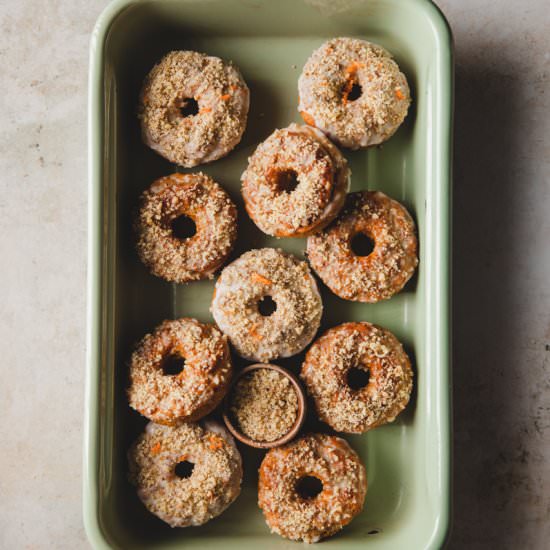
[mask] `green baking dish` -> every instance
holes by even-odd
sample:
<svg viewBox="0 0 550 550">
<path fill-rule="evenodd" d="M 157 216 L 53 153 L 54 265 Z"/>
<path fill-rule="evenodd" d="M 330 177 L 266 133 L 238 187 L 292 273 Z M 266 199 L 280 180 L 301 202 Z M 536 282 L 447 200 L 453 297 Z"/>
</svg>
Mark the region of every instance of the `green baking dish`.
<svg viewBox="0 0 550 550">
<path fill-rule="evenodd" d="M 414 103 L 404 126 L 381 148 L 345 153 L 352 167 L 352 189 L 379 189 L 406 204 L 417 221 L 420 241 L 420 262 L 418 273 L 399 296 L 375 305 L 344 302 L 323 289 L 325 309 L 323 328 L 349 320 L 367 320 L 391 329 L 405 344 L 415 367 L 415 391 L 409 407 L 394 423 L 348 439 L 366 463 L 370 483 L 364 511 L 342 533 L 323 543 L 327 548 L 418 549 L 442 547 L 450 526 L 450 245 L 451 209 L 452 40 L 448 26 L 438 9 L 428 0 L 169 0 L 143 1 L 121 0 L 111 3 L 97 21 L 91 44 L 89 114 L 89 238 L 87 375 L 84 459 L 84 521 L 90 542 L 97 548 L 168 548 L 281 549 L 299 546 L 269 533 L 256 503 L 256 470 L 263 453 L 244 449 L 245 479 L 241 496 L 221 517 L 200 528 L 171 529 L 145 511 L 126 479 L 126 450 L 146 422 L 126 406 L 126 361 L 134 342 L 163 319 L 185 315 L 212 321 L 208 308 L 214 282 L 208 281 L 185 286 L 171 285 L 148 274 L 134 252 L 130 229 L 132 212 L 141 191 L 154 179 L 176 169 L 142 144 L 135 112 L 141 81 L 153 64 L 169 49 L 194 49 L 236 61 L 251 89 L 251 106 L 248 127 L 241 144 L 226 158 L 199 168 L 224 185 L 240 208 L 240 241 L 234 256 L 251 247 L 277 246 L 302 255 L 305 241 L 267 238 L 254 227 L 242 209 L 239 177 L 253 148 L 275 128 L 297 121 L 297 78 L 308 55 L 326 39 L 335 36 L 358 36 L 382 44 L 393 53 L 410 81 Z M 302 356 L 281 362 L 296 373 Z M 321 429 L 310 419 L 310 429 Z"/>
</svg>

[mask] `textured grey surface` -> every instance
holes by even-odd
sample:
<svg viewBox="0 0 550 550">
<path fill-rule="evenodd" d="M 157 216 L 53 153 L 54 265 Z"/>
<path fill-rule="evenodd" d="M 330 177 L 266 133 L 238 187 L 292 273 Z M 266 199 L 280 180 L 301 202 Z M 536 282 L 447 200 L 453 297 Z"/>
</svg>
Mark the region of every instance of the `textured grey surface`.
<svg viewBox="0 0 550 550">
<path fill-rule="evenodd" d="M 456 117 L 454 239 L 454 344 L 455 494 L 452 548 L 546 548 L 550 535 L 550 93 L 546 90 L 550 66 L 550 13 L 547 0 L 439 0 L 453 27 L 456 43 Z M 89 33 L 106 0 L 0 1 L 0 3 L 0 187 L 0 283 L 3 293 L 0 321 L 2 348 L 0 399 L 2 451 L 0 455 L 0 548 L 86 548 L 81 518 L 81 462 L 84 365 L 86 209 L 86 82 Z"/>
<path fill-rule="evenodd" d="M 450 20 L 455 35 L 456 55 L 455 167 L 454 192 L 454 474 L 455 508 L 452 548 L 548 548 L 550 544 L 550 118 L 550 11 L 548 1 L 503 1 L 447 0 L 438 2 Z"/>
</svg>

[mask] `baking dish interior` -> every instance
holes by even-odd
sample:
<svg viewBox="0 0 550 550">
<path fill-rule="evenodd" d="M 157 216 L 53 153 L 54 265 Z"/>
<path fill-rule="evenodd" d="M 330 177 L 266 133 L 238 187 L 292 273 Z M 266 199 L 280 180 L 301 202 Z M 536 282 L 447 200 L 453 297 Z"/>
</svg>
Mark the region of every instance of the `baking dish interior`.
<svg viewBox="0 0 550 550">
<path fill-rule="evenodd" d="M 352 190 L 378 189 L 405 204 L 417 222 L 420 247 L 420 265 L 416 275 L 399 295 L 375 305 L 347 302 L 335 297 L 320 283 L 324 302 L 322 330 L 347 320 L 367 320 L 388 328 L 403 342 L 415 369 L 415 390 L 408 408 L 393 424 L 348 439 L 366 463 L 369 487 L 364 510 L 342 533 L 323 543 L 323 547 L 354 548 L 368 543 L 369 548 L 437 548 L 447 532 L 449 500 L 449 414 L 447 330 L 448 261 L 444 251 L 448 234 L 448 181 L 443 178 L 448 147 L 445 116 L 450 117 L 450 70 L 450 40 L 443 19 L 430 2 L 411 0 L 331 1 L 168 1 L 115 3 L 99 22 L 95 38 L 96 82 L 91 83 L 100 147 L 97 159 L 101 221 L 96 221 L 101 247 L 101 265 L 98 269 L 101 314 L 97 330 L 98 360 L 90 367 L 98 398 L 90 413 L 96 420 L 96 431 L 90 435 L 91 483 L 95 483 L 96 495 L 84 494 L 88 501 L 86 524 L 93 543 L 120 548 L 146 548 L 207 547 L 280 549 L 297 545 L 269 533 L 256 502 L 257 467 L 264 452 L 241 448 L 246 471 L 241 497 L 222 515 L 201 528 L 172 529 L 144 510 L 126 476 L 126 450 L 146 423 L 126 405 L 127 361 L 134 343 L 163 319 L 186 316 L 212 322 L 209 310 L 213 281 L 174 286 L 150 275 L 137 259 L 132 240 L 131 223 L 139 194 L 154 180 L 177 169 L 141 143 L 136 109 L 142 79 L 160 57 L 171 49 L 193 49 L 235 61 L 252 91 L 249 123 L 242 142 L 228 157 L 198 168 L 213 177 L 227 190 L 239 208 L 239 239 L 233 258 L 249 248 L 276 246 L 303 256 L 304 239 L 269 239 L 252 224 L 242 206 L 239 178 L 254 147 L 274 130 L 299 120 L 297 80 L 305 60 L 325 39 L 336 36 L 357 36 L 381 44 L 393 53 L 410 83 L 413 101 L 408 117 L 395 136 L 381 147 L 362 151 L 344 151 L 352 170 Z M 277 362 L 297 373 L 304 355 Z M 330 431 L 310 415 L 306 429 Z M 248 363 L 235 358 L 236 369 Z"/>
</svg>

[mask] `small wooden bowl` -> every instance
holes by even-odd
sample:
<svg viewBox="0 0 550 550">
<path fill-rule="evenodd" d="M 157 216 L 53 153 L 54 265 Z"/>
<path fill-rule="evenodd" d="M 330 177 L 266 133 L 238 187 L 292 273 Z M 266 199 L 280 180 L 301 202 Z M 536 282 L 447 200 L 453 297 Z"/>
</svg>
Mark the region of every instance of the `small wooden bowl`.
<svg viewBox="0 0 550 550">
<path fill-rule="evenodd" d="M 258 363 L 246 367 L 239 372 L 233 381 L 224 401 L 223 414 L 223 419 L 228 429 L 235 438 L 241 442 L 252 447 L 265 449 L 279 446 L 292 440 L 297 434 L 304 422 L 306 413 L 306 400 L 303 388 L 295 375 L 279 366 L 271 364 Z M 257 369 L 270 369 L 278 372 L 288 378 L 292 384 L 297 394 L 298 400 L 298 408 L 296 421 L 289 431 L 283 436 L 276 440 L 268 442 L 262 442 L 254 440 L 242 433 L 232 421 L 230 410 L 231 395 L 238 381 L 245 375 Z"/>
</svg>

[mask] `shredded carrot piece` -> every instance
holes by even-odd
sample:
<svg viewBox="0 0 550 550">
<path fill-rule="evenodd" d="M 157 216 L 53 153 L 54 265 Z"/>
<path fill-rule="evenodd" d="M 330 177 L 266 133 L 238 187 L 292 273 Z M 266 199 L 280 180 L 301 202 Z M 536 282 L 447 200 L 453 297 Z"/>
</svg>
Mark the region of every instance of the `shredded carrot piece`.
<svg viewBox="0 0 550 550">
<path fill-rule="evenodd" d="M 187 455 L 183 454 L 185 455 L 181 455 L 178 459 L 178 462 L 183 462 L 187 460 Z"/>
<path fill-rule="evenodd" d="M 313 117 L 308 113 L 304 111 L 301 111 L 300 114 L 301 115 L 303 120 L 309 125 L 315 127 L 315 121 Z"/>
<path fill-rule="evenodd" d="M 262 336 L 256 331 L 256 327 L 254 326 L 249 332 L 252 337 L 257 340 L 261 340 L 262 338 Z"/>
<path fill-rule="evenodd" d="M 398 99 L 401 100 L 405 99 L 405 97 L 404 95 L 398 87 L 395 91 L 395 94 Z"/>
<path fill-rule="evenodd" d="M 160 442 L 158 442 L 152 447 L 151 452 L 154 456 L 155 455 L 159 454 L 161 450 L 161 446 Z"/>
<path fill-rule="evenodd" d="M 254 282 L 258 282 L 267 285 L 271 285 L 272 281 L 261 275 L 255 272 L 254 272 L 251 277 L 251 278 Z"/>
<path fill-rule="evenodd" d="M 230 88 L 233 91 L 238 91 L 236 90 L 240 89 L 240 87 L 236 85 L 231 85 Z"/>
<path fill-rule="evenodd" d="M 199 114 L 211 112 L 212 110 L 212 109 L 208 107 L 206 107 L 202 108 L 199 112 Z"/>
<path fill-rule="evenodd" d="M 230 99 L 231 95 L 229 94 L 224 94 L 221 96 L 221 100 L 226 101 Z"/>
<path fill-rule="evenodd" d="M 358 69 L 366 66 L 362 63 L 356 62 L 352 62 L 346 67 L 345 71 L 347 80 L 342 93 L 342 103 L 346 105 L 348 101 L 348 97 L 352 90 L 353 86 L 356 82 L 356 74 Z"/>
<path fill-rule="evenodd" d="M 355 78 L 348 78 L 343 91 L 342 94 L 342 103 L 346 105 L 348 101 L 348 97 L 352 90 L 353 86 L 355 82 Z"/>
<path fill-rule="evenodd" d="M 352 62 L 346 67 L 345 72 L 350 75 L 354 75 L 360 67 L 361 68 L 365 67 L 365 63 L 356 62 Z"/>
<path fill-rule="evenodd" d="M 220 449 L 223 445 L 221 441 L 217 436 L 211 435 L 209 439 L 210 439 L 209 448 L 214 451 Z"/>
</svg>

